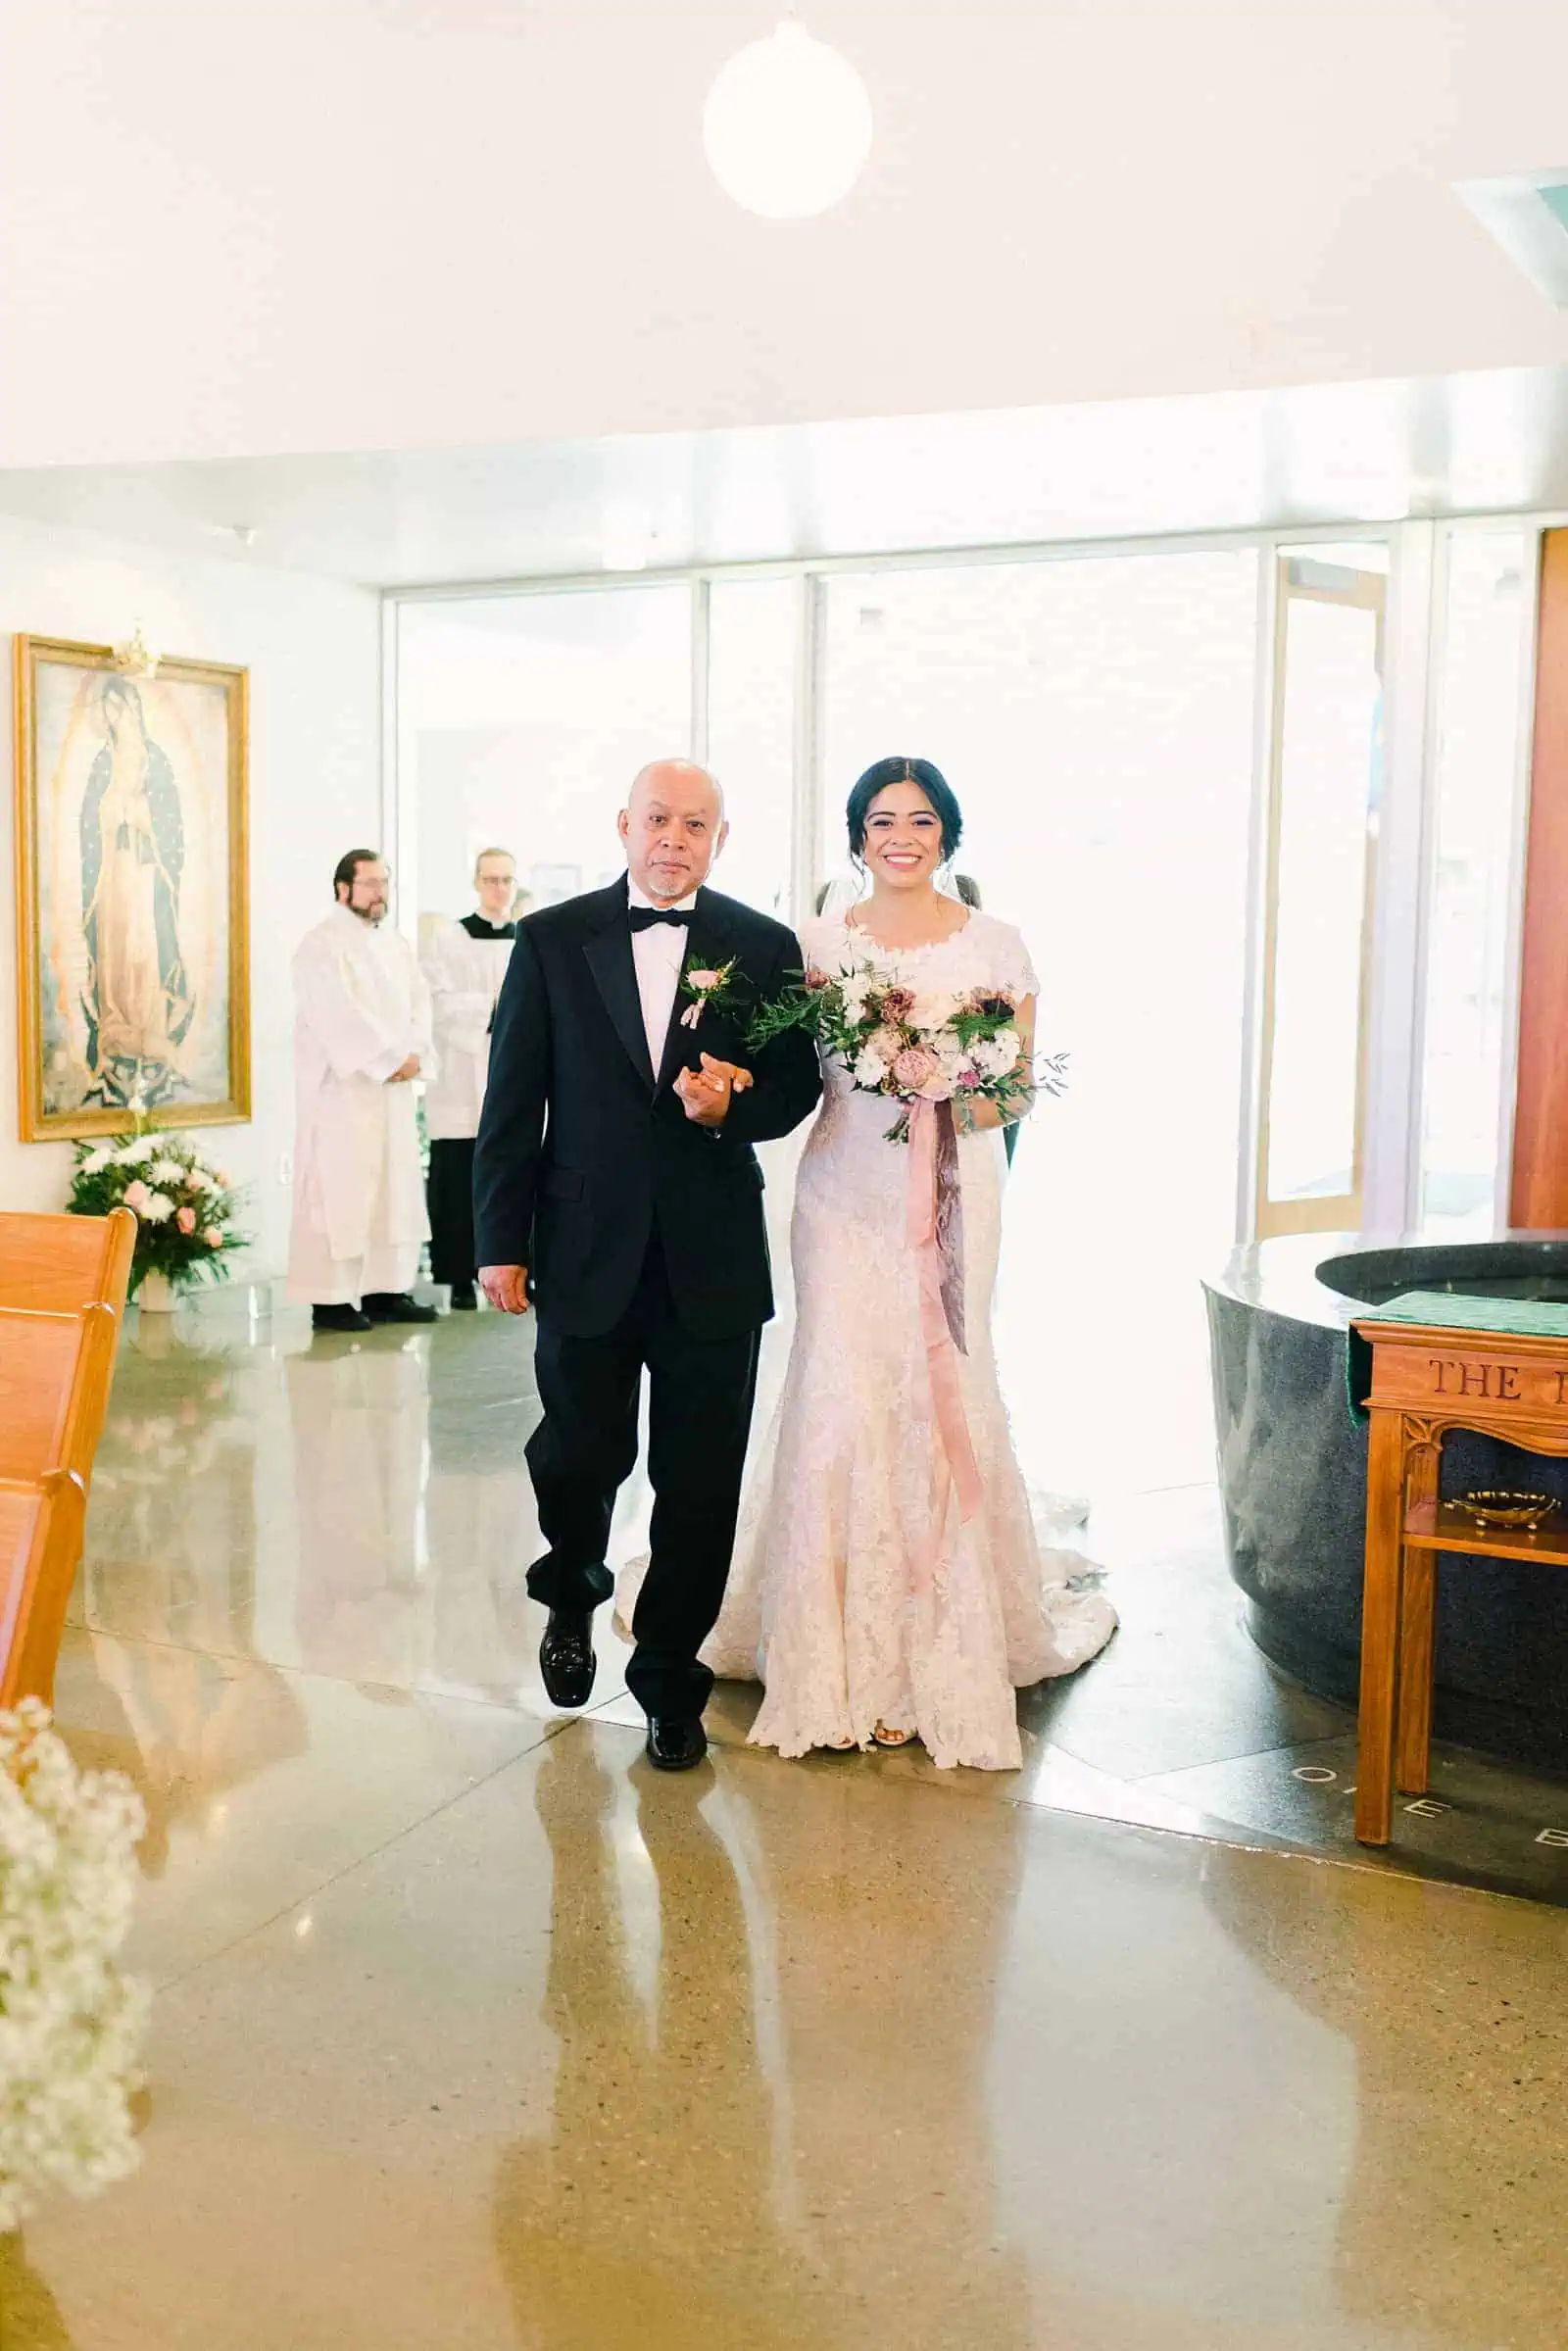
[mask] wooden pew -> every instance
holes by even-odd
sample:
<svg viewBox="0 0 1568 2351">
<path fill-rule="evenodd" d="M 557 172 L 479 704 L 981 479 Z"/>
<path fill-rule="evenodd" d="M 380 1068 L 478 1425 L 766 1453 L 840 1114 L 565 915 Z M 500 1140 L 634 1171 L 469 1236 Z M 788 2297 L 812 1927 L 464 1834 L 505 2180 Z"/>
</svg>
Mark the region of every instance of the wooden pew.
<svg viewBox="0 0 1568 2351">
<path fill-rule="evenodd" d="M 28 1693 L 50 1701 L 66 1612 L 80 1556 L 92 1465 L 105 1418 L 136 1231 L 134 1215 L 120 1207 L 105 1220 L 0 1212 L 0 1705 L 10 1706 Z"/>
</svg>

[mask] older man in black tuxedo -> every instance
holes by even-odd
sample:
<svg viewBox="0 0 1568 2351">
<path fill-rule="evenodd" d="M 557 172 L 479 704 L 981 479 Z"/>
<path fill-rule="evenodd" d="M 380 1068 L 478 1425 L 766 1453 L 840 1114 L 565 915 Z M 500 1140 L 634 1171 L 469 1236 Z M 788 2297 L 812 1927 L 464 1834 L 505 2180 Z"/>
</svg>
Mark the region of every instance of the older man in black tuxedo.
<svg viewBox="0 0 1568 2351">
<path fill-rule="evenodd" d="M 544 1417 L 525 1449 L 549 1552 L 530 1569 L 528 1590 L 551 1610 L 540 1662 L 553 1703 L 583 1705 L 593 1688 L 592 1610 L 613 1588 L 605 1560 L 615 1493 L 635 1464 L 642 1371 L 650 1373 L 651 1560 L 635 1612 L 628 1685 L 649 1717 L 648 1757 L 662 1770 L 689 1769 L 707 1752 L 701 1717 L 713 1679 L 697 1655 L 719 1612 L 733 1543 L 761 1328 L 773 1311 L 757 1143 L 784 1135 L 810 1113 L 820 1091 L 814 1045 L 797 1031 L 747 1056 L 742 1039 L 749 1005 L 780 992 L 802 969 L 799 943 L 786 927 L 703 885 L 727 834 L 719 789 L 702 767 L 677 759 L 644 768 L 619 818 L 626 879 L 531 915 L 522 923 L 497 1008 L 474 1170 L 479 1277 L 491 1303 L 511 1313 L 538 1307 L 536 1365 Z M 723 991 L 698 1004 L 681 979 L 696 971 L 728 973 Z"/>
</svg>

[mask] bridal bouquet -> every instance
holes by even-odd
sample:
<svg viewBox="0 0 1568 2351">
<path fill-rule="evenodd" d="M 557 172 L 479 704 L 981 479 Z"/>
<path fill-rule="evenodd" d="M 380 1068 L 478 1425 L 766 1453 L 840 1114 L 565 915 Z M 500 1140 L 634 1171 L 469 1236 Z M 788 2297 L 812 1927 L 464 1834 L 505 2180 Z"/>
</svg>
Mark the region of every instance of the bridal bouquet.
<svg viewBox="0 0 1568 2351">
<path fill-rule="evenodd" d="M 122 1775 L 78 1770 L 37 1699 L 25 1699 L 14 1713 L 0 1713 L 0 2231 L 10 2230 L 52 2189 L 87 2196 L 132 2171 L 137 2159 L 128 2100 L 141 2083 L 137 2060 L 148 2009 L 145 1986 L 122 1975 L 116 1961 L 130 1920 L 136 1878 L 135 1848 L 145 1822 L 140 1800 Z"/>
<path fill-rule="evenodd" d="M 805 1028 L 848 1068 L 855 1088 L 891 1099 L 901 1106 L 886 1139 L 908 1142 L 910 1114 L 917 1102 L 951 1103 L 961 1126 L 965 1108 L 985 1100 L 995 1103 L 1005 1122 L 1023 1115 L 1036 1092 L 1060 1093 L 1064 1083 L 1064 1056 L 1028 1057 L 1016 1025 L 1017 999 L 1005 989 L 985 986 L 962 994 L 917 991 L 871 958 L 835 975 L 809 968 L 799 985 L 758 1008 L 747 1037 L 754 1052 L 786 1029 Z"/>
<path fill-rule="evenodd" d="M 228 1257 L 245 1246 L 245 1236 L 233 1229 L 238 1198 L 226 1173 L 211 1164 L 188 1136 L 162 1131 L 137 1133 L 100 1145 L 78 1144 L 68 1211 L 101 1217 L 122 1203 L 131 1208 L 139 1219 L 130 1279 L 132 1295 L 149 1273 L 159 1273 L 177 1288 L 208 1278 L 226 1279 Z"/>
</svg>

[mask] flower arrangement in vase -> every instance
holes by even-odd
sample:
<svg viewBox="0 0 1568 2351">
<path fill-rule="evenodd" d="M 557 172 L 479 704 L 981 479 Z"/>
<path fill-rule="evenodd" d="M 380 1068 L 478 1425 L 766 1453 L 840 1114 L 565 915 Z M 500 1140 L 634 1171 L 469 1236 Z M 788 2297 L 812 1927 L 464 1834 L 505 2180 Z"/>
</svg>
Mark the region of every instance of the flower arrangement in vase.
<svg viewBox="0 0 1568 2351">
<path fill-rule="evenodd" d="M 138 1223 L 129 1289 L 145 1308 L 172 1305 L 179 1291 L 204 1281 L 227 1279 L 230 1258 L 247 1241 L 233 1226 L 238 1198 L 227 1173 L 210 1163 L 189 1137 L 173 1132 L 138 1132 L 97 1145 L 78 1143 L 68 1208 L 71 1213 L 102 1217 L 122 1204 L 135 1212 Z"/>
<path fill-rule="evenodd" d="M 129 2099 L 142 2082 L 138 2062 L 148 2006 L 146 1986 L 122 1975 L 117 1958 L 129 1925 L 137 1880 L 135 1849 L 146 1823 L 141 1800 L 122 1774 L 78 1770 L 38 1700 L 30 1698 L 0 1718 L 0 2232 L 13 2229 L 49 2191 L 88 2196 L 131 2172 L 138 2160 Z"/>
</svg>

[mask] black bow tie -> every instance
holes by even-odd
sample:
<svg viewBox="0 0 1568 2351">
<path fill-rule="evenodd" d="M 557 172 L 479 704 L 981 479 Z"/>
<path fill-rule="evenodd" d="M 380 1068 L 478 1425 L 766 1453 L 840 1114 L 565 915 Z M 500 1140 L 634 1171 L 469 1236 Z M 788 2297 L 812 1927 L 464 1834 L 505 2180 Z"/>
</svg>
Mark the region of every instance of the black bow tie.
<svg viewBox="0 0 1568 2351">
<path fill-rule="evenodd" d="M 634 934 L 655 925 L 665 924 L 688 929 L 692 921 L 692 911 L 674 908 L 662 909 L 650 906 L 630 906 L 629 911 L 630 929 Z"/>
</svg>

